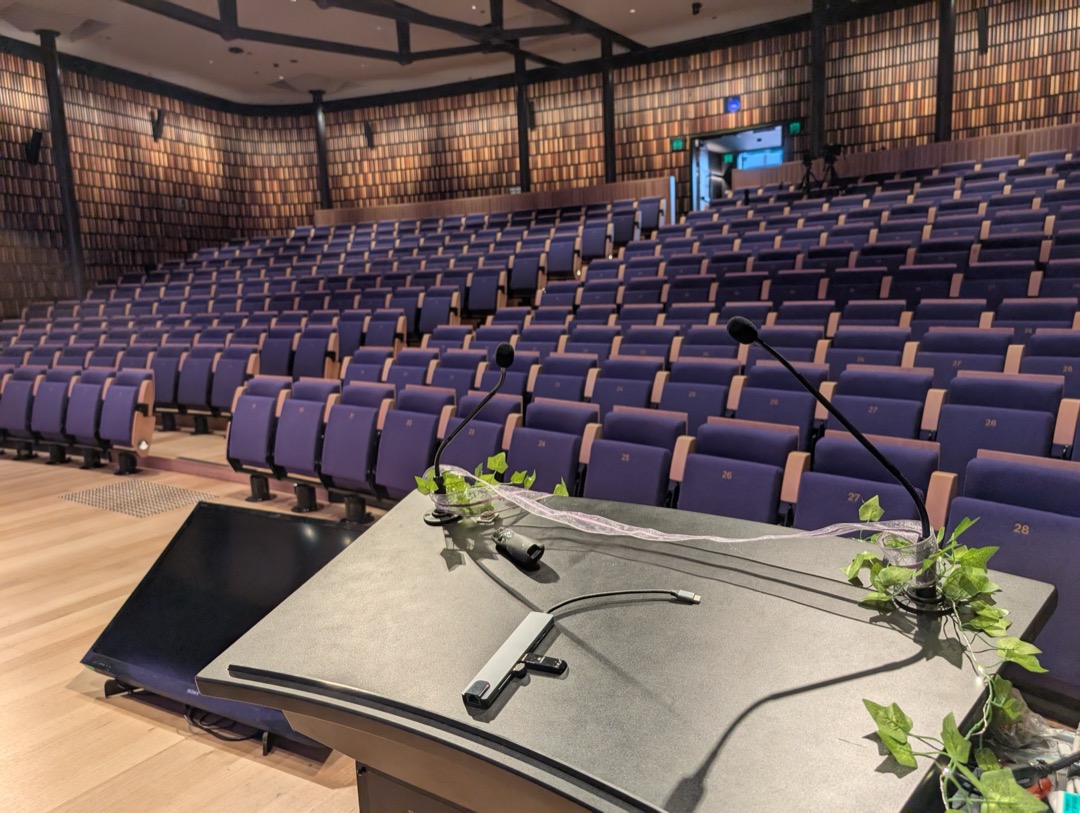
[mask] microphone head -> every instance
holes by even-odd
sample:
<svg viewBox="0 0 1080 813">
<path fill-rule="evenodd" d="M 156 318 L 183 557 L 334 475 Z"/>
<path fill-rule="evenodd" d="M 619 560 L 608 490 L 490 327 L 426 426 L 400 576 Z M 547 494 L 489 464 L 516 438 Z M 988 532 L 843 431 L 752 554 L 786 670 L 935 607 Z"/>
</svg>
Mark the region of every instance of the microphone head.
<svg viewBox="0 0 1080 813">
<path fill-rule="evenodd" d="M 514 348 L 508 343 L 505 342 L 498 345 L 495 351 L 495 362 L 499 368 L 505 369 L 511 366 L 514 360 L 515 354 Z"/>
<path fill-rule="evenodd" d="M 741 344 L 748 345 L 758 341 L 758 331 L 755 325 L 747 318 L 740 316 L 734 316 L 727 322 L 727 329 L 729 333 L 735 340 Z"/>
</svg>

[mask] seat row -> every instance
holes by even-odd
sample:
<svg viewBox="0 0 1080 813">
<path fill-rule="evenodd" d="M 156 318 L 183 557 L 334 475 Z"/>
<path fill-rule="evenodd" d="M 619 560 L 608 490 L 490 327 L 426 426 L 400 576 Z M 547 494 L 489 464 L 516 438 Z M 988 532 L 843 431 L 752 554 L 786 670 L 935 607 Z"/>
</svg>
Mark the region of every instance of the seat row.
<svg viewBox="0 0 1080 813">
<path fill-rule="evenodd" d="M 104 368 L 55 367 L 51 369 L 28 366 L 0 372 L 0 442 L 6 447 L 15 450 L 17 459 L 33 458 L 38 450 L 47 452 L 51 463 L 66 463 L 69 454 L 81 455 L 84 469 L 98 467 L 103 456 L 115 456 L 119 475 L 136 471 L 137 459 L 148 454 L 154 427 L 154 385 L 152 372 L 145 370 L 119 370 Z"/>
</svg>

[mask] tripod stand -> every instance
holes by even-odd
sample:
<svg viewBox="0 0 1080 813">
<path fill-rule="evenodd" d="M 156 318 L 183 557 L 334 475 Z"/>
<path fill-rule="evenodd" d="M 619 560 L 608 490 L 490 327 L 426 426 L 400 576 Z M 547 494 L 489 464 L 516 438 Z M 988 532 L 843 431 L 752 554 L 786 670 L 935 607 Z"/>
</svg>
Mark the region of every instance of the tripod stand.
<svg viewBox="0 0 1080 813">
<path fill-rule="evenodd" d="M 804 174 L 800 187 L 805 196 L 809 196 L 811 190 L 815 184 L 821 185 L 822 182 L 815 176 L 812 169 L 814 157 L 812 153 L 808 150 L 804 154 L 803 158 Z"/>
</svg>

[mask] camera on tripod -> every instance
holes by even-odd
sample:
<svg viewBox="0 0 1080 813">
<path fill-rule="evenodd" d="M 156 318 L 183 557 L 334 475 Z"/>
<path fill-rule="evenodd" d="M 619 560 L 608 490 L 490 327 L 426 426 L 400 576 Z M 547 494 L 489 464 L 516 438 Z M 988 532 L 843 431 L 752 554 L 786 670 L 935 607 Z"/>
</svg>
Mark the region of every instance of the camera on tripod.
<svg viewBox="0 0 1080 813">
<path fill-rule="evenodd" d="M 805 171 L 801 186 L 805 194 L 809 195 L 813 188 L 822 189 L 828 186 L 838 186 L 839 182 L 835 167 L 836 162 L 845 148 L 842 144 L 825 144 L 816 152 L 810 149 L 805 150 L 802 157 L 802 161 Z M 812 170 L 813 162 L 819 157 L 823 159 L 825 166 L 823 176 L 820 180 L 814 175 Z"/>
</svg>

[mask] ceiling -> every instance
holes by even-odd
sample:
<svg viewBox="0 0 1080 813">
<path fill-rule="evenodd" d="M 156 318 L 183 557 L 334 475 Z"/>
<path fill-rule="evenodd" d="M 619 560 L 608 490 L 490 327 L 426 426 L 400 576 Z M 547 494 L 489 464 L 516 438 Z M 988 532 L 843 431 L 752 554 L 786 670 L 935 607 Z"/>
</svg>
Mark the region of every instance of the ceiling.
<svg viewBox="0 0 1080 813">
<path fill-rule="evenodd" d="M 0 0 L 0 35 L 32 43 L 39 42 L 35 30 L 57 30 L 60 51 L 237 102 L 257 104 L 287 104 L 309 101 L 308 90 L 324 89 L 327 99 L 377 95 L 513 73 L 516 51 L 525 57 L 527 67 L 571 63 L 600 57 L 602 37 L 610 40 L 615 54 L 719 34 L 809 13 L 812 0 L 702 0 L 699 14 L 693 14 L 690 0 L 401 0 L 29 0 Z M 501 10 L 502 26 L 491 24 Z"/>
</svg>

